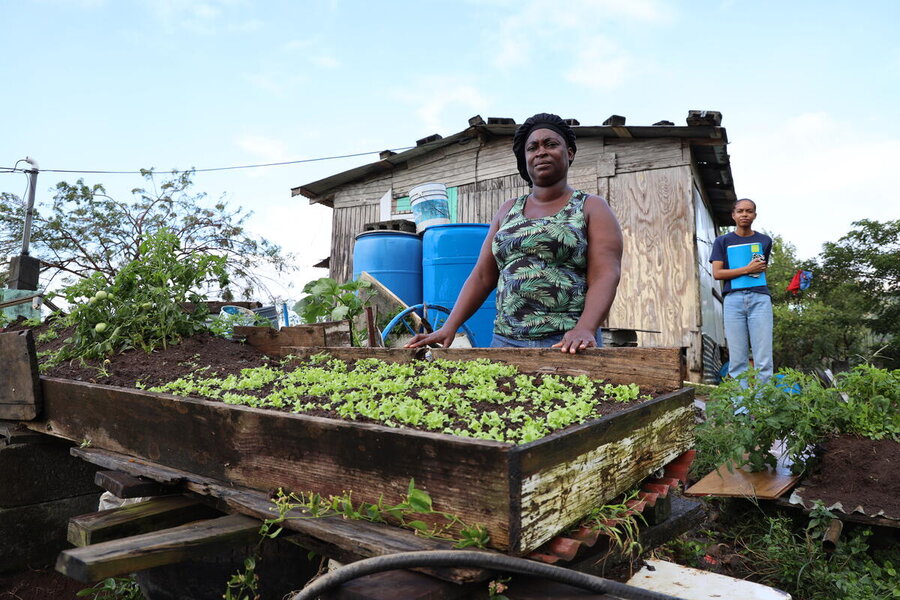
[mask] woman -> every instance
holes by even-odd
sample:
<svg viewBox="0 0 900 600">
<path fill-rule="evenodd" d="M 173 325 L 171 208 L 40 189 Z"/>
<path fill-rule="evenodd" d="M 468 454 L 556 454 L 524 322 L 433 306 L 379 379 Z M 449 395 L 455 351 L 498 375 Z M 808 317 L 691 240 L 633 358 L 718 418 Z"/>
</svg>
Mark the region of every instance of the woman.
<svg viewBox="0 0 900 600">
<path fill-rule="evenodd" d="M 516 131 L 512 144 L 519 172 L 532 186 L 532 193 L 506 201 L 494 217 L 477 261 L 444 325 L 434 333 L 417 335 L 406 346 L 411 348 L 434 344 L 449 347 L 458 329 L 481 305 L 493 289 L 497 287 L 497 311 L 491 347 L 553 347 L 572 354 L 589 347 L 602 345 L 599 326 L 608 315 L 619 282 L 622 251 L 622 237 L 617 221 L 603 198 L 573 189 L 567 182 L 567 174 L 576 152 L 575 133 L 559 116 L 541 112 L 528 119 Z"/>
</svg>

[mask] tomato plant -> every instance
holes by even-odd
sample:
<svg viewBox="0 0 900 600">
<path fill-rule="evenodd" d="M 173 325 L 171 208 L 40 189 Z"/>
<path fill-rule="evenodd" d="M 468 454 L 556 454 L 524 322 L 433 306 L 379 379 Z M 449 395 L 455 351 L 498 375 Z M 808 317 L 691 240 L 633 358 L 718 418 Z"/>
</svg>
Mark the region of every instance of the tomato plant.
<svg viewBox="0 0 900 600">
<path fill-rule="evenodd" d="M 199 292 L 208 282 L 216 281 L 222 286 L 226 285 L 225 259 L 217 256 L 198 254 L 178 258 L 179 241 L 172 233 L 161 231 L 142 241 L 137 258 L 120 269 L 110 283 L 99 272 L 63 289 L 61 293 L 73 308 L 62 324 L 74 328 L 73 334 L 57 353 L 48 360 L 49 365 L 74 358 L 94 359 L 132 348 L 138 348 L 149 351 L 157 347 L 164 347 L 204 329 L 207 312 L 204 296 Z M 187 304 L 193 305 L 193 312 L 185 309 Z"/>
</svg>

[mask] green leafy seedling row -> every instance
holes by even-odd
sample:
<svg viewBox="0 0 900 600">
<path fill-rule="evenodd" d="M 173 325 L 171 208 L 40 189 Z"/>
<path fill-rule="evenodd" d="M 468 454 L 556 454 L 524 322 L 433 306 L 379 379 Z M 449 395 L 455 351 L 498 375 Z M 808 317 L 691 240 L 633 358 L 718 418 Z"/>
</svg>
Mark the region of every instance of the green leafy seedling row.
<svg viewBox="0 0 900 600">
<path fill-rule="evenodd" d="M 267 366 L 245 369 L 239 374 L 222 378 L 205 377 L 199 372 L 150 390 L 221 401 L 232 404 L 379 423 L 393 427 L 408 427 L 466 437 L 521 444 L 539 439 L 553 432 L 600 417 L 599 405 L 605 401 L 628 403 L 649 398 L 635 384 L 621 385 L 604 384 L 584 376 L 531 375 L 520 373 L 515 366 L 480 359 L 469 361 L 438 360 L 405 364 L 389 363 L 371 357 L 351 363 L 318 354 L 298 366 L 286 361 L 280 366 Z"/>
</svg>

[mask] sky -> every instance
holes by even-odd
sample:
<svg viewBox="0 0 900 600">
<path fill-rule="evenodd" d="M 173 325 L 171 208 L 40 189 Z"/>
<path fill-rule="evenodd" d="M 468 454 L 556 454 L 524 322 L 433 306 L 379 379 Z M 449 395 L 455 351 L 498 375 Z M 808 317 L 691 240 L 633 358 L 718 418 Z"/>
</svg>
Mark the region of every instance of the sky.
<svg viewBox="0 0 900 600">
<path fill-rule="evenodd" d="M 798 258 L 816 257 L 825 241 L 837 241 L 859 219 L 900 219 L 900 35 L 900 2 L 893 1 L 579 0 L 366 1 L 210 0 L 0 0 L 0 115 L 0 169 L 31 155 L 42 169 L 133 171 L 151 167 L 160 172 L 306 160 L 361 153 L 367 155 L 273 167 L 194 174 L 195 190 L 253 212 L 249 228 L 293 253 L 298 272 L 273 284 L 271 300 L 298 299 L 303 283 L 328 273 L 310 266 L 329 255 L 331 210 L 291 195 L 290 189 L 375 160 L 380 150 L 404 148 L 431 134 L 451 135 L 465 129 L 470 116 L 511 117 L 520 123 L 536 112 L 551 112 L 595 126 L 613 114 L 626 116 L 628 125 L 648 125 L 664 119 L 683 126 L 689 110 L 720 110 L 727 133 L 736 193 L 758 202 L 757 228 L 782 236 L 796 247 Z M 48 201 L 58 180 L 103 183 L 112 196 L 124 199 L 145 183 L 138 175 L 41 173 L 38 178 L 37 201 Z M 0 191 L 23 195 L 25 175 L 0 172 Z"/>
</svg>

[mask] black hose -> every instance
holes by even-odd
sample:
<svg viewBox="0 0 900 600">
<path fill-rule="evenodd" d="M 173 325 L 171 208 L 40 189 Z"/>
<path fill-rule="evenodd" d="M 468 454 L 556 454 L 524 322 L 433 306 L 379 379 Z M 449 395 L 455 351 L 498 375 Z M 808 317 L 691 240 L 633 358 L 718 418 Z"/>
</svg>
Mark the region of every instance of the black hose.
<svg viewBox="0 0 900 600">
<path fill-rule="evenodd" d="M 496 553 L 476 551 L 423 551 L 400 553 L 365 559 L 348 564 L 316 580 L 292 598 L 292 600 L 313 600 L 332 588 L 359 577 L 388 570 L 428 567 L 473 567 L 541 577 L 598 593 L 608 593 L 626 600 L 683 600 L 674 596 L 641 589 L 580 572 L 525 559 L 508 556 Z"/>
</svg>

